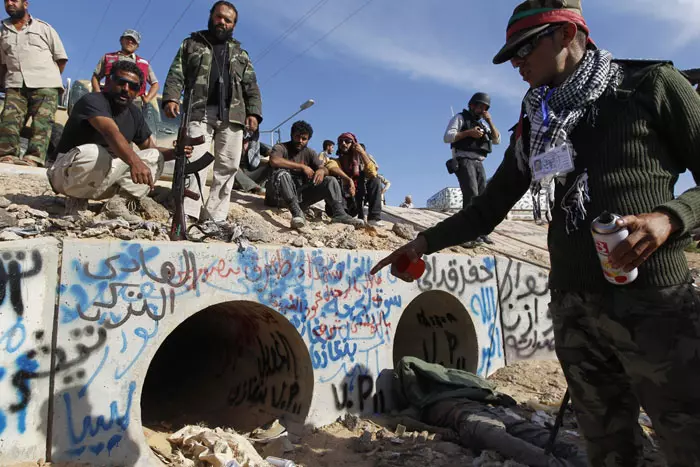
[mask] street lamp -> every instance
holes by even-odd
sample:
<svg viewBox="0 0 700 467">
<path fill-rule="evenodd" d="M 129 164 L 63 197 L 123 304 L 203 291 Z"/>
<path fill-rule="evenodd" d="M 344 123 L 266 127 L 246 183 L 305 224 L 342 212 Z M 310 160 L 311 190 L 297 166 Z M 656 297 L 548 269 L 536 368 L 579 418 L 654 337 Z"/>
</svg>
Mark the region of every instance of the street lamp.
<svg viewBox="0 0 700 467">
<path fill-rule="evenodd" d="M 279 129 L 287 122 L 303 111 L 313 106 L 316 102 L 312 99 L 308 99 L 308 100 L 301 104 L 298 111 L 293 114 L 282 122 L 270 130 L 261 131 L 261 133 L 270 133 L 271 145 L 274 145 L 274 134 L 277 130 L 278 134 L 278 140 L 281 140 L 281 136 L 279 133 Z"/>
</svg>

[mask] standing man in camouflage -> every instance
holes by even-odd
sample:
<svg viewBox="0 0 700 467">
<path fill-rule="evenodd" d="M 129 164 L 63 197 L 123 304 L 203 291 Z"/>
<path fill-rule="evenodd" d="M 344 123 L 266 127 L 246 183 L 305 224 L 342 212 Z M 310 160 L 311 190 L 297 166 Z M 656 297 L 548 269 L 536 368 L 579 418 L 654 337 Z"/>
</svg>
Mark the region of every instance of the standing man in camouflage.
<svg viewBox="0 0 700 467">
<path fill-rule="evenodd" d="M 148 60 L 136 54 L 136 51 L 139 47 L 141 40 L 141 35 L 138 31 L 131 29 L 127 29 L 122 35 L 120 39 L 121 50 L 103 55 L 100 59 L 95 69 L 91 80 L 93 92 L 101 92 L 100 80 L 105 79 L 105 88 L 109 88 L 112 67 L 117 61 L 124 60 L 134 62 L 146 78 L 138 94 L 143 104 L 151 102 L 157 95 L 159 88 L 158 80 Z M 147 83 L 150 87 L 147 93 L 146 88 Z"/>
<path fill-rule="evenodd" d="M 496 64 L 509 62 L 531 87 L 523 99 L 523 111 L 503 161 L 483 193 L 457 214 L 428 230 L 380 262 L 371 272 L 392 264 L 392 273 L 405 280 L 412 279 L 396 270 L 397 261 L 405 255 L 414 262 L 420 257 L 492 232 L 526 191 L 538 193 L 542 186 L 552 186 L 554 206 L 547 238 L 552 270 L 549 279 L 556 352 L 566 377 L 581 431 L 586 442 L 590 466 L 644 466 L 638 420 L 640 403 L 651 419 L 669 466 L 699 466 L 700 458 L 700 298 L 694 288 L 684 252 L 692 230 L 700 226 L 700 188 L 694 187 L 677 197 L 673 190 L 680 173 L 689 170 L 700 181 L 700 98 L 685 77 L 668 62 L 617 60 L 592 42 L 579 0 L 528 0 L 516 7 L 508 24 L 506 44 L 493 59 Z M 590 229 L 591 222 L 605 210 L 623 215 L 616 225 L 628 229 L 629 235 L 610 255 L 611 266 L 628 271 L 638 268 L 638 279 L 627 286 L 614 285 L 605 281 Z"/>
<path fill-rule="evenodd" d="M 192 157 L 193 162 L 207 151 L 213 140 L 215 157 L 213 179 L 208 198 L 204 206 L 188 198 L 185 202 L 185 209 L 188 215 L 197 218 L 201 221 L 226 222 L 228 214 L 231 194 L 242 151 L 244 130 L 255 133 L 262 119 L 262 102 L 254 68 L 247 53 L 232 36 L 238 17 L 237 9 L 230 2 L 222 0 L 215 3 L 211 9 L 207 30 L 195 32 L 183 42 L 170 68 L 166 81 L 163 98 L 165 114 L 172 118 L 180 114 L 180 101 L 184 90 L 185 101 L 182 108 L 187 108 L 189 94 L 193 90 L 189 132 L 191 137 L 206 136 L 206 143 L 196 147 Z M 208 168 L 200 171 L 200 180 L 206 180 Z M 189 186 L 194 187 L 193 176 Z"/>
<path fill-rule="evenodd" d="M 0 34 L 0 77 L 6 88 L 5 104 L 0 121 L 0 162 L 34 166 L 44 166 L 51 130 L 58 104 L 59 91 L 62 87 L 62 74 L 68 59 L 62 43 L 56 31 L 47 23 L 31 16 L 28 11 L 28 2 L 20 0 L 5 0 L 5 9 L 10 17 L 2 21 L 2 30 Z M 26 123 L 28 116 L 32 117 L 31 137 L 26 154 L 20 160 L 20 131 Z"/>
</svg>

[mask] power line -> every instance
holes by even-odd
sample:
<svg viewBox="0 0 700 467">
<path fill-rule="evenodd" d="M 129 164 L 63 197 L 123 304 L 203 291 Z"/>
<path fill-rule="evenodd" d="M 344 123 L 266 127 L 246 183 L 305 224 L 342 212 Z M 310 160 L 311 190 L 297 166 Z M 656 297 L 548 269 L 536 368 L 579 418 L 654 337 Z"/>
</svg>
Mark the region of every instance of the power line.
<svg viewBox="0 0 700 467">
<path fill-rule="evenodd" d="M 82 71 L 96 41 L 97 37 L 101 30 L 102 25 L 107 17 L 107 14 L 112 5 L 115 0 L 110 0 L 96 29 L 89 46 L 86 50 L 86 52 L 81 64 L 78 70 L 79 74 Z"/>
<path fill-rule="evenodd" d="M 174 30 L 178 24 L 184 17 L 187 12 L 191 7 L 194 3 L 195 0 L 191 0 L 187 7 L 185 9 L 180 16 L 175 22 L 172 27 L 166 35 L 162 42 L 159 45 L 156 50 L 148 61 L 152 62 L 154 58 L 160 50 Z"/>
<path fill-rule="evenodd" d="M 137 22 L 134 27 L 134 29 L 137 29 L 145 15 L 152 1 L 153 0 L 148 0 L 146 3 L 146 4 L 138 18 L 139 18 Z"/>
<path fill-rule="evenodd" d="M 282 34 L 275 39 L 266 47 L 260 52 L 255 61 L 255 64 L 257 64 L 274 49 L 274 48 L 295 31 L 305 22 L 321 9 L 330 0 L 321 0 L 316 4 L 300 18 L 295 22 Z"/>
<path fill-rule="evenodd" d="M 286 64 L 279 69 L 274 73 L 264 82 L 261 84 L 266 84 L 295 62 L 297 60 L 322 41 L 336 30 L 346 23 L 375 0 L 367 0 L 364 4 L 354 11 L 343 20 L 322 36 L 307 48 L 293 58 Z"/>
</svg>

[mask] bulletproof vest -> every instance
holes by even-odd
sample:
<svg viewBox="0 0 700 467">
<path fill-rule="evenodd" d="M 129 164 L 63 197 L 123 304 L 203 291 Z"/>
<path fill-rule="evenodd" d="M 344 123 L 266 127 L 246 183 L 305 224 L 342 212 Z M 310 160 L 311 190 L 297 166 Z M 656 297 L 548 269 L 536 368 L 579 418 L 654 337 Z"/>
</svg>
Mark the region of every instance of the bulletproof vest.
<svg viewBox="0 0 700 467">
<path fill-rule="evenodd" d="M 451 144 L 451 148 L 467 152 L 472 152 L 480 154 L 484 156 L 492 152 L 492 143 L 490 139 L 485 138 L 477 139 L 468 137 Z M 478 120 L 472 115 L 470 111 L 465 109 L 461 113 L 464 123 L 460 129 L 460 132 L 472 129 L 478 126 Z"/>
</svg>

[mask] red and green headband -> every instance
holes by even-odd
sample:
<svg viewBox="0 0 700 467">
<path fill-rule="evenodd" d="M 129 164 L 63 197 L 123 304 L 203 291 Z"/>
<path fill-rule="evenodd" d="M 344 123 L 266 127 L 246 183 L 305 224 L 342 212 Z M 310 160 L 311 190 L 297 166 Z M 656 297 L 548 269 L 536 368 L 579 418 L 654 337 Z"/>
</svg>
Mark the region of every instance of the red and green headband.
<svg viewBox="0 0 700 467">
<path fill-rule="evenodd" d="M 569 22 L 577 24 L 580 28 L 588 34 L 589 30 L 585 20 L 581 14 L 573 10 L 563 9 L 542 8 L 530 10 L 515 14 L 510 18 L 507 33 L 507 40 L 519 32 L 538 26 L 546 24 Z M 589 38 L 590 43 L 594 41 Z"/>
</svg>

